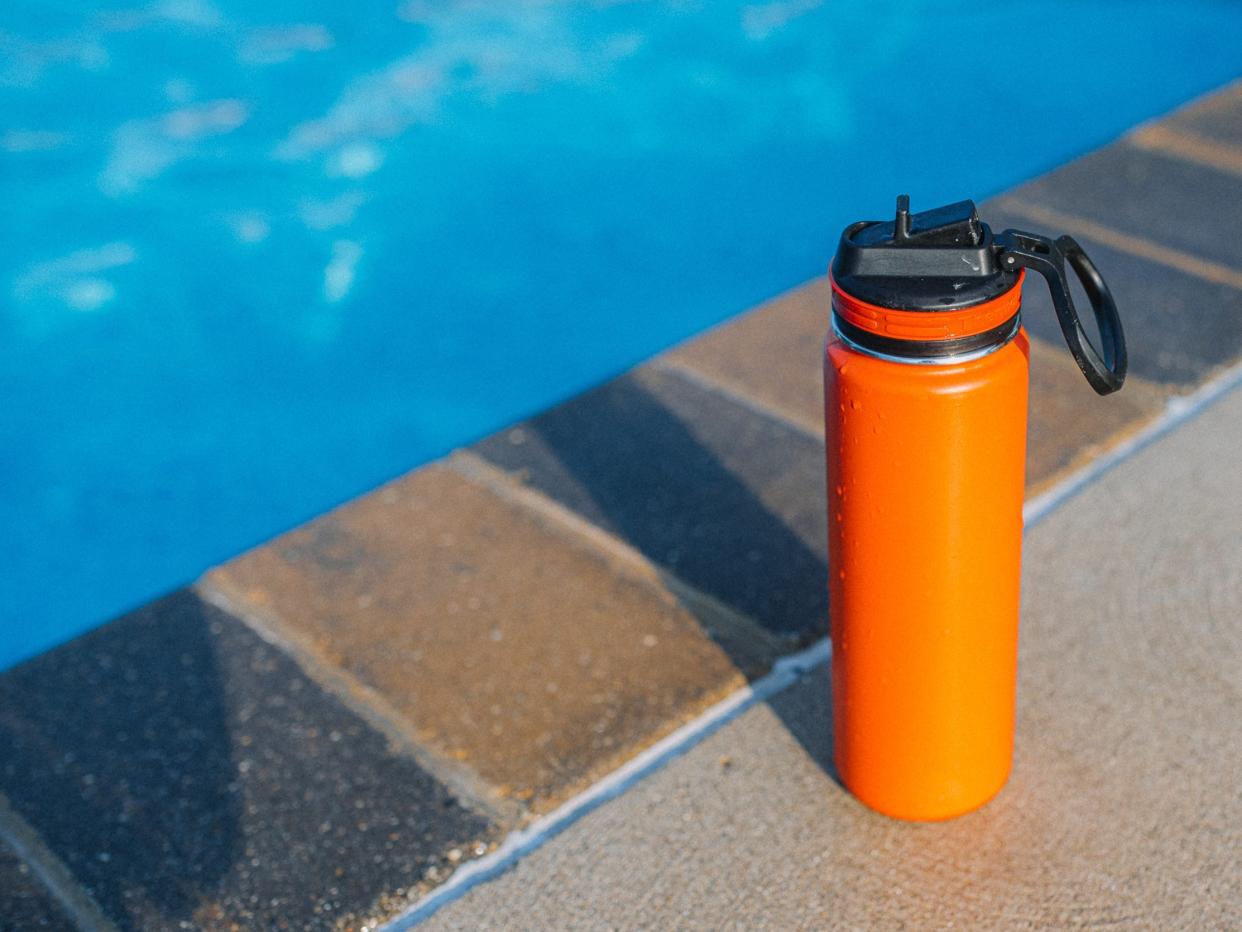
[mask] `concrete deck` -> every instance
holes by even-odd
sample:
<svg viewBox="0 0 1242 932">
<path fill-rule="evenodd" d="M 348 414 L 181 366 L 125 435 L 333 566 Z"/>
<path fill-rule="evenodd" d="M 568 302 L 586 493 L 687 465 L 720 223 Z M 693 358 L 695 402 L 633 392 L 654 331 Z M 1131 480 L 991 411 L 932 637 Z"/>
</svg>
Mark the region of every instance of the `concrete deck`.
<svg viewBox="0 0 1242 932">
<path fill-rule="evenodd" d="M 508 873 L 442 909 L 427 929 L 805 928 L 1073 928 L 1226 929 L 1242 923 L 1242 586 L 1242 393 L 1238 392 L 1141 452 L 1065 503 L 1026 536 L 1017 762 L 1009 786 L 984 809 L 949 824 L 905 824 L 877 815 L 856 803 L 832 777 L 826 668 L 725 727 L 668 768 L 570 828 Z"/>
</svg>

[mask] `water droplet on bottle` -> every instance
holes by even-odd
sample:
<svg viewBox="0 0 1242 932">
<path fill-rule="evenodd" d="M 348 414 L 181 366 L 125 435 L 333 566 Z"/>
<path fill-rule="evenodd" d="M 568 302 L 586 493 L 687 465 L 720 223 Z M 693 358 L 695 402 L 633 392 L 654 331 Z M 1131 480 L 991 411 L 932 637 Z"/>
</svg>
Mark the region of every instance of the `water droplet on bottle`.
<svg viewBox="0 0 1242 932">
<path fill-rule="evenodd" d="M 861 409 L 862 405 L 858 400 L 854 399 L 855 400 L 851 400 L 851 407 L 855 410 Z"/>
</svg>

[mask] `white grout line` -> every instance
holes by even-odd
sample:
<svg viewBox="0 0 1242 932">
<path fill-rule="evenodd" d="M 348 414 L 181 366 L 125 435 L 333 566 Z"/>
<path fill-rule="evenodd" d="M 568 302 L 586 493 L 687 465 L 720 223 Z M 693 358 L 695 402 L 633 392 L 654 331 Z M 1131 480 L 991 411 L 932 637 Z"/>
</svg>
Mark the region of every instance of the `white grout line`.
<svg viewBox="0 0 1242 932">
<path fill-rule="evenodd" d="M 533 851 L 600 805 L 624 793 L 634 785 L 672 760 L 684 754 L 721 727 L 757 703 L 772 697 L 829 660 L 830 646 L 826 637 L 802 651 L 778 660 L 769 674 L 723 699 L 695 719 L 679 728 L 552 812 L 508 836 L 498 849 L 465 865 L 448 880 L 383 927 L 384 932 L 399 932 L 413 927 L 478 884 L 501 874 L 523 856 Z"/>
<path fill-rule="evenodd" d="M 799 653 L 778 660 L 770 674 L 722 700 L 552 812 L 507 837 L 498 849 L 462 867 L 447 881 L 380 928 L 385 932 L 405 932 L 478 885 L 494 878 L 602 804 L 618 796 L 672 760 L 688 752 L 707 737 L 757 703 L 776 695 L 831 659 L 831 645 L 826 637 Z M 1023 511 L 1025 529 L 1029 529 L 1111 469 L 1179 426 L 1242 384 L 1242 362 L 1219 373 L 1193 393 L 1168 399 L 1164 411 L 1140 430 L 1046 492 L 1026 502 Z"/>
<path fill-rule="evenodd" d="M 604 559 L 618 573 L 629 574 L 638 580 L 667 591 L 708 628 L 718 633 L 729 631 L 759 645 L 771 656 L 779 655 L 782 644 L 755 620 L 726 604 L 718 598 L 687 583 L 671 571 L 658 566 L 627 542 L 537 490 L 523 484 L 519 479 L 468 450 L 457 450 L 443 462 L 447 467 L 538 519 L 552 524 L 555 529 L 570 535 L 574 543 L 588 545 L 593 555 Z"/>
<path fill-rule="evenodd" d="M 502 820 L 518 817 L 520 807 L 497 797 L 495 791 L 470 768 L 434 752 L 420 742 L 407 718 L 386 698 L 340 665 L 325 660 L 309 638 L 298 633 L 275 612 L 239 597 L 233 587 L 214 570 L 203 576 L 190 587 L 203 600 L 239 622 L 297 666 L 305 676 L 380 734 L 392 745 L 411 757 L 425 771 L 450 790 L 463 805 L 490 819 Z"/>
<path fill-rule="evenodd" d="M 13 809 L 4 795 L 0 793 L 0 837 L 29 869 L 31 873 L 77 928 L 86 932 L 116 932 L 116 926 L 109 921 L 85 887 L 79 883 L 67 866 L 47 846 L 33 827 Z"/>
<path fill-rule="evenodd" d="M 824 442 L 823 424 L 812 423 L 790 412 L 786 412 L 777 406 L 754 397 L 718 378 L 701 372 L 679 361 L 668 358 L 658 358 L 648 363 L 652 368 L 688 382 L 707 392 L 718 395 L 746 410 L 777 423 L 820 444 Z"/>
</svg>

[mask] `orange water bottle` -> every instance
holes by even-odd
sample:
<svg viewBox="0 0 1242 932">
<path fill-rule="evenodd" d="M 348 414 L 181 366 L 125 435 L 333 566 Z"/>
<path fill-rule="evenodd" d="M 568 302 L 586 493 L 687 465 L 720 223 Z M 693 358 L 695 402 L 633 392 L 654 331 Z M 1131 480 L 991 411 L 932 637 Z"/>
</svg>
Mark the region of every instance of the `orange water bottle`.
<svg viewBox="0 0 1242 932">
<path fill-rule="evenodd" d="M 1065 339 L 1085 376 L 1100 395 L 1120 389 L 1127 371 L 1124 338 L 1114 301 L 1095 266 L 1071 237 L 1052 239 L 1012 230 L 994 236 L 970 200 L 912 215 L 902 195 L 894 221 L 853 223 L 843 233 L 832 266 L 832 329 L 825 352 L 825 377 L 834 751 L 837 770 L 846 787 L 868 806 L 897 818 L 921 820 L 946 819 L 977 808 L 998 792 L 1008 778 L 1013 748 L 1029 350 L 1021 319 L 1021 289 L 1026 269 L 1046 278 Z M 1080 323 L 1065 275 L 1067 264 L 1077 273 L 1096 317 L 1101 351 L 1095 350 Z"/>
</svg>

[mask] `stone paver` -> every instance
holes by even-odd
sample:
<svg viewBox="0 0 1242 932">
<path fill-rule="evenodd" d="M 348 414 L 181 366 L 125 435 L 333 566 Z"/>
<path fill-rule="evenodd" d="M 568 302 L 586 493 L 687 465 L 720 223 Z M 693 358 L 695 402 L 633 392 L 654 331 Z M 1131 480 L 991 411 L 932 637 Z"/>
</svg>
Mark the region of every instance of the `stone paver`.
<svg viewBox="0 0 1242 932">
<path fill-rule="evenodd" d="M 70 932 L 76 928 L 65 913 L 33 874 L 31 870 L 10 848 L 0 841 L 0 929 L 21 932 L 28 930 L 47 930 L 51 932 Z"/>
<path fill-rule="evenodd" d="M 631 544 L 684 581 L 753 618 L 769 630 L 799 643 L 821 634 L 826 626 L 826 515 L 822 442 L 778 420 L 733 402 L 678 375 L 647 366 L 477 444 L 479 454 Z"/>
<path fill-rule="evenodd" d="M 745 681 L 740 670 L 773 658 L 731 657 L 654 575 L 608 559 L 526 510 L 442 466 L 431 466 L 370 494 L 213 572 L 211 583 L 230 592 L 245 609 L 270 614 L 281 626 L 306 638 L 327 661 L 348 671 L 413 724 L 418 741 L 476 770 L 504 795 L 545 809 Z"/>
<path fill-rule="evenodd" d="M 1019 212 L 1029 203 L 1014 196 L 984 206 L 985 215 L 998 231 L 1011 227 L 1047 234 L 1074 233 L 1109 283 L 1123 318 L 1129 358 L 1129 373 L 1138 381 L 1128 382 L 1124 392 L 1104 401 L 1101 411 L 1129 396 L 1135 400 L 1145 391 L 1140 382 L 1157 383 L 1176 390 L 1204 381 L 1216 367 L 1232 362 L 1242 351 L 1242 289 L 1218 283 L 1103 245 L 1088 235 L 1056 228 Z M 1024 288 L 1023 321 L 1029 332 L 1069 358 L 1047 290 L 1042 280 L 1032 274 Z M 1200 221 L 1223 238 L 1231 236 L 1229 219 L 1209 214 Z"/>
<path fill-rule="evenodd" d="M 857 804 L 831 777 L 827 669 L 736 720 L 661 772 L 563 832 L 508 873 L 441 910 L 426 926 L 433 929 L 680 928 L 1173 928 L 1236 928 L 1242 920 L 1242 631 L 1242 469 L 1242 393 L 1235 394 L 1115 469 L 1031 530 L 1026 541 L 1017 760 L 1008 788 L 983 810 L 945 824 L 910 824 L 887 819 Z"/>
<path fill-rule="evenodd" d="M 1242 81 L 1238 81 L 1224 89 L 1175 112 L 1160 122 L 1174 130 L 1189 133 L 1195 136 L 1221 144 L 1237 147 L 1242 157 Z"/>
<path fill-rule="evenodd" d="M 818 279 L 673 350 L 668 358 L 736 392 L 746 394 L 822 432 L 822 351 L 829 310 L 829 290 L 825 279 Z M 1065 347 L 1041 281 L 1032 279 L 1025 292 L 1027 326 L 1053 342 L 1032 338 L 1030 419 L 1027 471 L 1028 488 L 1035 491 L 1055 481 L 1068 469 L 1146 422 L 1164 404 L 1164 392 L 1133 372 L 1123 392 L 1102 401 L 1093 394 Z M 1178 342 L 1191 327 L 1186 324 L 1167 337 L 1160 351 L 1179 362 L 1185 354 Z M 1149 356 L 1145 330 L 1140 323 L 1135 369 L 1156 369 Z M 1229 289 L 1207 289 L 1225 311 L 1242 295 Z M 985 205 L 983 215 L 1007 226 L 1024 224 Z M 1207 371 L 1209 365 L 1185 363 L 1177 371 L 1187 377 Z M 1218 342 L 1207 344 L 1214 360 L 1224 358 L 1231 350 Z M 1138 309 L 1126 306 L 1127 322 L 1141 314 Z M 1142 290 L 1132 292 L 1147 300 Z"/>
<path fill-rule="evenodd" d="M 821 437 L 823 432 L 823 393 L 822 370 L 824 346 L 828 328 L 831 293 L 826 275 L 813 280 L 674 348 L 665 356 L 732 389 L 762 401 Z"/>
<path fill-rule="evenodd" d="M 432 871 L 448 872 L 446 852 L 456 847 L 469 855 L 496 835 L 489 820 L 468 810 L 414 762 L 390 748 L 386 739 L 309 681 L 287 657 L 231 617 L 182 591 L 17 667 L 0 677 L 0 790 L 120 928 L 172 928 L 183 922 L 208 929 L 253 928 L 328 929 L 347 917 L 385 910 L 380 894 L 400 900 Z"/>
<path fill-rule="evenodd" d="M 1078 216 L 1126 234 L 1130 234 L 1191 255 L 1236 269 L 1242 269 L 1242 240 L 1231 234 L 1230 205 L 1242 202 L 1242 177 L 1157 151 L 1143 149 L 1122 141 L 1076 160 L 1009 193 L 1014 199 Z"/>
<path fill-rule="evenodd" d="M 1028 495 L 1034 494 L 1054 484 L 1122 439 L 1140 429 L 1161 411 L 1166 401 L 1166 393 L 1160 388 L 1131 373 L 1121 392 L 1101 399 L 1088 384 L 1063 342 L 1059 346 L 1031 337 L 1030 386 L 1026 482 Z"/>
</svg>

